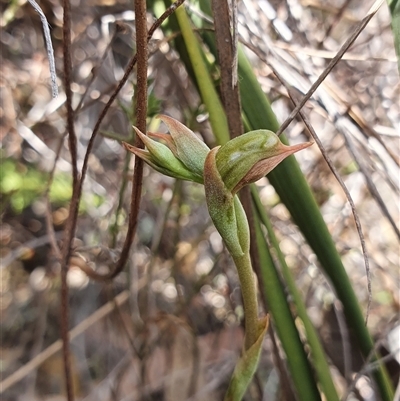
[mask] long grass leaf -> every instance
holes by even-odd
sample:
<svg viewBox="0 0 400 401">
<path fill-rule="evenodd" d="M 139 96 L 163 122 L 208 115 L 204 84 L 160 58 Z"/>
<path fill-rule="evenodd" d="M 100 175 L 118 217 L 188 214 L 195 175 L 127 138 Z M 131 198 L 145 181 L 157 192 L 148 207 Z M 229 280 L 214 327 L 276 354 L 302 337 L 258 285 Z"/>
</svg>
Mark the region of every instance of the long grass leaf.
<svg viewBox="0 0 400 401">
<path fill-rule="evenodd" d="M 190 20 L 187 15 L 186 11 L 182 6 L 176 10 L 176 16 L 186 45 L 186 49 L 188 53 L 200 92 L 201 96 L 209 114 L 210 123 L 214 134 L 219 144 L 222 144 L 226 142 L 230 139 L 228 125 L 224 110 L 208 71 L 207 67 L 204 61 L 204 57 L 201 50 L 199 42 L 193 31 Z"/>
<path fill-rule="evenodd" d="M 321 400 L 320 395 L 308 360 L 287 301 L 285 292 L 277 270 L 270 253 L 259 222 L 255 221 L 257 243 L 259 251 L 261 270 L 262 286 L 274 324 L 283 348 L 287 357 L 287 362 L 293 382 L 300 400 Z"/>
<path fill-rule="evenodd" d="M 271 172 L 267 177 L 275 189 L 309 244 L 317 256 L 323 269 L 332 283 L 338 297 L 342 303 L 347 320 L 358 340 L 360 348 L 366 359 L 373 349 L 373 342 L 368 330 L 364 323 L 364 318 L 352 285 L 342 263 L 341 259 L 309 186 L 294 156 L 290 156 Z M 266 97 L 261 88 L 247 59 L 244 54 L 240 51 L 239 60 L 240 92 L 241 92 L 243 109 L 251 129 L 269 129 L 275 132 L 279 127 L 277 120 Z M 381 395 L 384 400 L 391 401 L 393 394 L 393 390 L 384 366 L 380 366 L 375 375 L 380 389 Z M 282 141 L 286 140 L 281 136 Z"/>
<path fill-rule="evenodd" d="M 251 189 L 253 199 L 257 213 L 264 226 L 267 228 L 269 238 L 278 258 L 284 280 L 287 285 L 296 306 L 297 312 L 304 325 L 306 335 L 311 351 L 312 360 L 323 392 L 327 401 L 339 401 L 339 397 L 336 391 L 325 354 L 317 333 L 313 325 L 308 316 L 304 303 L 298 290 L 292 275 L 287 265 L 283 254 L 279 247 L 279 243 L 276 237 L 271 223 L 259 198 L 258 192 L 252 184 Z"/>
</svg>

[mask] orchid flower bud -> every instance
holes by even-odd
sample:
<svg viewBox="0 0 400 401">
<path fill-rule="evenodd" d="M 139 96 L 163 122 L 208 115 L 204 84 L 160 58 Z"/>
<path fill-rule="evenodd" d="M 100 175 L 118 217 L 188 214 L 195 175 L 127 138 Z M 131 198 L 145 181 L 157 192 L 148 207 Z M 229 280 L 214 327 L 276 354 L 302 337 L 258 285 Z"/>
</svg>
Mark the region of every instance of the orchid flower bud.
<svg viewBox="0 0 400 401">
<path fill-rule="evenodd" d="M 216 155 L 216 166 L 227 189 L 234 194 L 238 192 L 241 188 L 248 184 L 256 181 L 267 174 L 288 156 L 311 145 L 311 143 L 306 143 L 290 146 L 283 144 L 279 139 L 277 135 L 270 131 L 266 130 L 255 130 L 242 135 L 231 140 L 221 147 Z"/>
<path fill-rule="evenodd" d="M 175 157 L 172 151 L 165 145 L 155 141 L 142 133 L 134 127 L 135 131 L 140 137 L 148 150 L 144 150 L 125 143 L 123 143 L 127 150 L 133 153 L 159 172 L 165 175 L 180 179 L 202 183 L 202 177 L 192 173 L 179 159 Z"/>
<path fill-rule="evenodd" d="M 267 174 L 285 158 L 299 150 L 308 147 L 312 143 L 307 143 L 291 146 L 284 145 L 273 132 L 265 130 L 258 130 L 249 132 L 231 140 L 221 147 L 212 149 L 208 154 L 204 166 L 204 181 L 207 205 L 211 217 L 215 226 L 221 235 L 230 253 L 234 256 L 239 256 L 247 252 L 249 248 L 249 231 L 246 216 L 236 194 L 243 186 L 256 181 Z"/>
<path fill-rule="evenodd" d="M 161 114 L 160 119 L 166 124 L 168 128 L 175 146 L 174 151 L 171 147 L 171 151 L 176 152 L 175 155 L 188 169 L 199 176 L 203 176 L 203 171 L 205 159 L 209 151 L 210 150 L 206 144 L 202 141 L 187 127 L 178 121 L 170 117 Z"/>
<path fill-rule="evenodd" d="M 150 133 L 146 136 L 135 127 L 137 133 L 145 145 L 147 150 L 140 149 L 125 143 L 125 147 L 158 171 L 168 176 L 200 183 L 204 183 L 207 203 L 211 218 L 224 240 L 231 254 L 239 256 L 249 252 L 249 236 L 247 220 L 242 206 L 236 194 L 243 186 L 256 181 L 267 174 L 283 160 L 290 155 L 311 145 L 311 143 L 306 143 L 290 146 L 284 145 L 273 132 L 266 130 L 260 130 L 252 131 L 231 140 L 221 147 L 217 147 L 211 150 L 189 129 L 175 119 L 165 116 L 159 117 L 168 127 L 170 134 Z"/>
<path fill-rule="evenodd" d="M 160 118 L 168 127 L 171 135 L 156 133 L 149 133 L 147 136 L 134 127 L 135 130 L 145 145 L 148 150 L 139 149 L 124 142 L 125 148 L 139 157 L 156 170 L 164 174 L 175 178 L 202 183 L 203 183 L 203 168 L 205 159 L 209 149 L 206 144 L 199 139 L 192 131 L 177 121 L 167 116 L 160 116 Z"/>
</svg>

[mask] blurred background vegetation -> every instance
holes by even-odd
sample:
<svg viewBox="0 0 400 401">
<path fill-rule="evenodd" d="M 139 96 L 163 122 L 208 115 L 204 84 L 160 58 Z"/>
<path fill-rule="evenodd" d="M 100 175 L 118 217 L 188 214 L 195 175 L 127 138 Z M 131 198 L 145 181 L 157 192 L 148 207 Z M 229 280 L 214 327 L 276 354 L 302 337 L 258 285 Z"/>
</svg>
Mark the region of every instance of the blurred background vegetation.
<svg viewBox="0 0 400 401">
<path fill-rule="evenodd" d="M 121 146 L 121 140 L 132 142 L 134 118 L 132 102 L 136 81 L 133 73 L 103 122 L 90 159 L 69 273 L 71 330 L 72 364 L 76 400 L 220 400 L 224 394 L 243 341 L 241 296 L 236 271 L 208 215 L 202 186 L 173 180 L 146 167 L 137 234 L 127 268 L 110 284 L 91 282 L 79 267 L 80 258 L 99 272 L 107 272 L 117 260 L 126 232 L 133 159 Z M 51 249 L 45 214 L 52 215 L 56 241 L 61 241 L 71 195 L 71 164 L 65 132 L 65 94 L 62 88 L 62 8 L 56 0 L 39 2 L 50 24 L 61 94 L 52 100 L 47 57 L 40 18 L 27 1 L 1 1 L 1 41 L 0 130 L 1 140 L 1 281 L 0 294 L 1 324 L 0 389 L 3 400 L 65 400 L 64 377 L 59 338 L 60 300 L 60 264 Z M 370 259 L 373 298 L 367 326 L 378 350 L 387 357 L 387 371 L 395 389 L 398 383 L 400 338 L 399 319 L 399 179 L 400 85 L 389 8 L 384 4 L 303 110 L 354 198 L 363 228 Z M 305 93 L 374 2 L 306 0 L 239 1 L 239 32 L 246 56 L 279 122 L 283 122 L 293 108 L 286 88 L 271 71 L 275 68 L 295 92 Z M 264 178 L 254 187 L 270 219 L 281 250 L 326 353 L 330 373 L 340 398 L 351 400 L 385 400 L 369 377 L 374 366 L 359 355 L 357 335 L 349 331 L 335 290 L 320 268 L 321 264 L 268 179 Z M 82 161 L 95 124 L 135 50 L 135 15 L 130 0 L 72 0 L 72 23 L 73 103 L 78 144 L 78 163 Z M 154 117 L 158 112 L 172 116 L 199 134 L 211 148 L 216 142 L 191 64 L 182 48 L 179 28 L 172 18 L 150 40 L 148 130 L 165 130 Z M 318 205 L 365 315 L 369 293 L 359 238 L 347 200 L 316 145 L 296 156 Z M 300 399 L 285 366 L 291 355 L 285 355 L 281 339 L 271 333 L 265 338 L 259 369 L 244 399 L 249 400 L 279 400 Z M 209 73 L 218 90 L 220 71 L 208 37 L 210 18 L 196 0 L 184 3 L 200 41 Z M 283 285 L 298 330 L 308 356 L 308 337 L 291 291 Z M 292 143 L 311 140 L 299 116 L 284 133 Z M 165 8 L 164 1 L 148 1 L 149 27 Z M 248 110 L 259 108 L 255 94 L 249 93 L 244 107 L 244 123 L 251 126 Z M 239 69 L 239 84 L 245 80 Z"/>
</svg>

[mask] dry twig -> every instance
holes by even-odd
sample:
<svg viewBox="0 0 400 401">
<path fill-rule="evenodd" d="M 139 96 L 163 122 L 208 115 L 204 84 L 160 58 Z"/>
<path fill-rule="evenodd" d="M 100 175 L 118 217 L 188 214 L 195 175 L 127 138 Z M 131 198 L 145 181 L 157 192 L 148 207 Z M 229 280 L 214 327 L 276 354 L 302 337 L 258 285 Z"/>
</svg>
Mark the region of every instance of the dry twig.
<svg viewBox="0 0 400 401">
<path fill-rule="evenodd" d="M 40 7 L 35 0 L 27 0 L 39 15 L 42 23 L 47 52 L 47 58 L 48 56 L 50 74 L 51 78 L 52 96 L 54 98 L 58 96 L 58 91 L 56 71 L 55 65 L 54 54 L 54 50 L 52 44 L 49 26 L 47 19 L 45 15 Z"/>
</svg>

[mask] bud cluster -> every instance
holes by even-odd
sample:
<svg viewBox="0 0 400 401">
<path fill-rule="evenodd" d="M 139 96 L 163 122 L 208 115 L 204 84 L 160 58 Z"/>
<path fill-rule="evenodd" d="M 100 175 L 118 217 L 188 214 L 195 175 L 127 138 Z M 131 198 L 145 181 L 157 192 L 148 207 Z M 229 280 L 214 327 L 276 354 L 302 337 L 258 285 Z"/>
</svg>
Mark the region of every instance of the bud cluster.
<svg viewBox="0 0 400 401">
<path fill-rule="evenodd" d="M 256 181 L 266 175 L 283 160 L 290 155 L 311 145 L 311 143 L 304 143 L 292 146 L 284 145 L 273 132 L 266 130 L 257 130 L 249 132 L 231 140 L 222 146 L 211 149 L 188 128 L 173 118 L 164 115 L 159 117 L 168 127 L 170 134 L 150 133 L 146 136 L 135 127 L 135 130 L 148 150 L 139 149 L 124 142 L 124 146 L 156 170 L 168 176 L 204 184 L 208 209 L 214 224 L 226 243 L 228 249 L 232 255 L 242 255 L 248 251 L 249 245 L 249 237 L 247 220 L 240 202 L 236 196 L 237 192 L 246 185 Z"/>
</svg>

